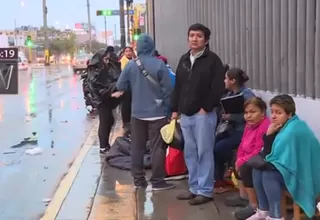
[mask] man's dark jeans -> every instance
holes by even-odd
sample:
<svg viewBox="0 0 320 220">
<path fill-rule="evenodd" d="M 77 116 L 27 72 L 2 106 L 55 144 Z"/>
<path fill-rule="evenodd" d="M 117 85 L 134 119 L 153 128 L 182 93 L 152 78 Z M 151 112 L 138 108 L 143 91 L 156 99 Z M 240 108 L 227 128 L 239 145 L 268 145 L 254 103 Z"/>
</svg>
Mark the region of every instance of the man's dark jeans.
<svg viewBox="0 0 320 220">
<path fill-rule="evenodd" d="M 126 91 L 123 95 L 122 100 L 121 111 L 121 115 L 123 123 L 123 127 L 125 135 L 126 136 L 131 133 L 130 129 L 131 113 L 131 104 L 132 100 L 131 93 L 130 91 Z"/>
<path fill-rule="evenodd" d="M 131 147 L 132 167 L 131 171 L 134 179 L 134 185 L 138 186 L 145 183 L 145 175 L 143 163 L 144 155 L 147 150 L 146 144 L 149 139 L 150 143 L 152 174 L 150 181 L 153 186 L 163 184 L 166 173 L 165 172 L 165 164 L 166 150 L 167 146 L 163 140 L 160 134 L 160 129 L 169 122 L 165 118 L 161 119 L 152 121 L 142 120 L 131 117 L 131 141 L 132 145 Z"/>
</svg>

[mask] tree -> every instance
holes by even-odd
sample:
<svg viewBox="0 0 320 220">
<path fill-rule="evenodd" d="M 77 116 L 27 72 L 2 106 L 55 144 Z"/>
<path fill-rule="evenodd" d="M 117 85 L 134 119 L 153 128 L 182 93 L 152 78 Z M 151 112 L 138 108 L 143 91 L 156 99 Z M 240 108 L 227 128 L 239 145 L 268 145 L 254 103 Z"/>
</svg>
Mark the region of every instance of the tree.
<svg viewBox="0 0 320 220">
<path fill-rule="evenodd" d="M 94 53 L 98 51 L 98 50 L 102 48 L 106 48 L 108 46 L 106 44 L 98 42 L 99 41 L 92 41 L 92 53 Z M 89 42 L 88 43 L 89 45 Z"/>
<path fill-rule="evenodd" d="M 71 54 L 71 56 L 72 56 L 76 49 L 76 43 L 75 36 L 71 34 L 69 35 L 71 36 L 64 38 L 60 39 L 60 38 L 53 39 L 50 43 L 50 50 L 52 54 L 58 54 L 56 55 L 65 54 Z"/>
</svg>

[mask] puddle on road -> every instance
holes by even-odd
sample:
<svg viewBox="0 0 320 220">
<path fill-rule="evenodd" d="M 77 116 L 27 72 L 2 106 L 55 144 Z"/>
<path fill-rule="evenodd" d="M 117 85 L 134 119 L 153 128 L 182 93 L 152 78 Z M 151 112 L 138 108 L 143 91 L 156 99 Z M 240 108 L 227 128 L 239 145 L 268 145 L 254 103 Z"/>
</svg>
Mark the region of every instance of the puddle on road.
<svg viewBox="0 0 320 220">
<path fill-rule="evenodd" d="M 5 162 L 0 161 L 0 169 L 3 168 L 10 166 L 17 165 L 21 163 L 21 160 L 14 160 Z"/>
<path fill-rule="evenodd" d="M 151 188 L 151 192 L 149 191 L 146 192 L 146 200 L 144 204 L 144 214 L 148 216 L 151 216 L 154 211 L 154 207 L 153 203 L 151 199 L 153 195 L 152 190 Z"/>
</svg>

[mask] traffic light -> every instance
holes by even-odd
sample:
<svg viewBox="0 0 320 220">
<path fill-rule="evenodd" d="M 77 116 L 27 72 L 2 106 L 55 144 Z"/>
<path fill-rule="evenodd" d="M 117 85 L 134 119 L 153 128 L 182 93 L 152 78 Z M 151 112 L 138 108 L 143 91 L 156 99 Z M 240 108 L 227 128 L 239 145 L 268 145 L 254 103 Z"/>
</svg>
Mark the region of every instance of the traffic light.
<svg viewBox="0 0 320 220">
<path fill-rule="evenodd" d="M 136 42 L 141 34 L 141 28 L 137 28 L 133 30 L 133 38 Z"/>
<path fill-rule="evenodd" d="M 26 40 L 26 44 L 28 47 L 32 47 L 33 44 L 31 36 L 28 35 Z"/>
<path fill-rule="evenodd" d="M 111 16 L 112 14 L 112 10 L 97 10 L 96 13 L 97 16 Z"/>
</svg>

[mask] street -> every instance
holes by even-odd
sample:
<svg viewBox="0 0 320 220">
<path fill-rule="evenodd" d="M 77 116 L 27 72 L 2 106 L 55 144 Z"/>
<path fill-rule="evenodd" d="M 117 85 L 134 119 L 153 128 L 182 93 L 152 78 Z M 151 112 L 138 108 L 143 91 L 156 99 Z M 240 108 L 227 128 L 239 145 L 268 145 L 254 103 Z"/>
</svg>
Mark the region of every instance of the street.
<svg viewBox="0 0 320 220">
<path fill-rule="evenodd" d="M 166 192 L 153 194 L 149 191 L 135 193 L 133 189 L 132 180 L 130 173 L 112 168 L 104 164 L 104 159 L 99 154 L 95 122 L 95 116 L 88 116 L 84 104 L 81 81 L 79 75 L 74 75 L 70 67 L 53 65 L 48 68 L 35 65 L 28 71 L 20 71 L 19 75 L 20 89 L 19 96 L 0 96 L 0 122 L 1 136 L 0 143 L 1 149 L 0 172 L 0 200 L 2 205 L 0 211 L 0 219 L 8 220 L 73 219 L 135 219 L 137 215 L 141 219 L 192 219 L 196 218 L 207 219 L 213 216 L 219 219 L 226 217 L 230 219 L 232 210 L 228 209 L 222 205 L 224 197 L 217 196 L 215 205 L 209 204 L 202 207 L 189 207 L 187 203 L 181 203 L 175 199 L 175 194 L 186 187 L 186 181 L 175 182 L 177 189 Z M 118 136 L 122 134 L 121 123 L 118 119 L 112 135 L 112 141 Z M 93 138 L 89 144 L 85 142 L 93 133 Z M 182 210 L 187 210 L 186 215 L 181 216 Z M 129 212 L 124 212 L 122 207 L 126 207 Z M 80 164 L 75 164 L 78 159 L 82 160 Z M 72 179 L 73 183 L 65 180 Z M 164 205 L 166 200 L 169 205 Z M 78 174 L 75 170 L 80 169 Z"/>
<path fill-rule="evenodd" d="M 38 220 L 44 211 L 60 181 L 68 170 L 93 125 L 95 119 L 87 114 L 84 104 L 81 82 L 78 75 L 74 75 L 71 69 L 67 66 L 53 66 L 48 68 L 37 66 L 28 71 L 19 71 L 19 95 L 14 96 L 6 95 L 0 95 L 0 128 L 1 132 L 0 145 L 1 158 L 0 163 L 0 200 L 1 204 L 0 213 L 0 219 L 6 220 L 25 219 L 33 219 Z"/>
</svg>

